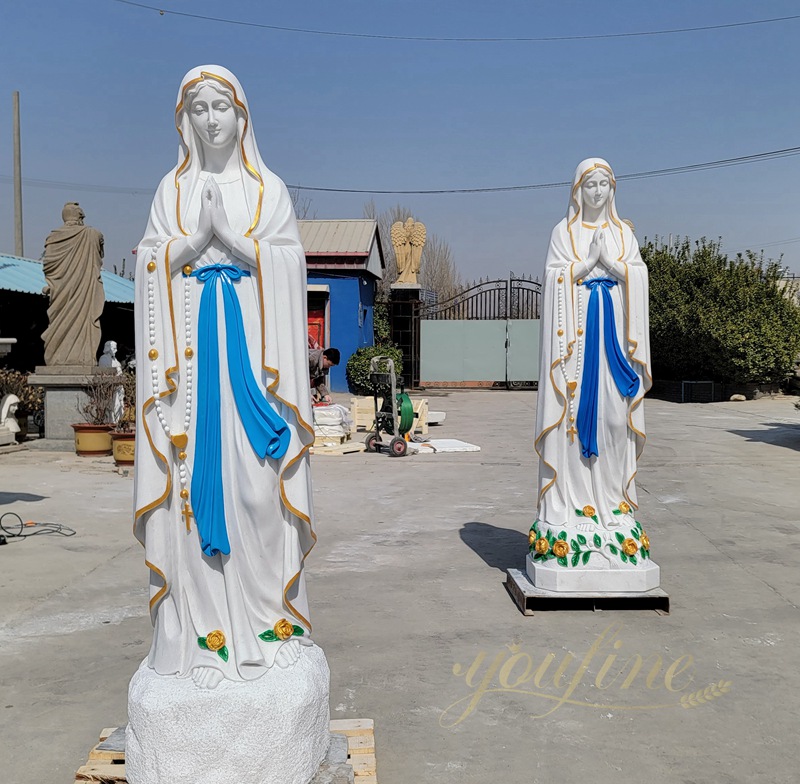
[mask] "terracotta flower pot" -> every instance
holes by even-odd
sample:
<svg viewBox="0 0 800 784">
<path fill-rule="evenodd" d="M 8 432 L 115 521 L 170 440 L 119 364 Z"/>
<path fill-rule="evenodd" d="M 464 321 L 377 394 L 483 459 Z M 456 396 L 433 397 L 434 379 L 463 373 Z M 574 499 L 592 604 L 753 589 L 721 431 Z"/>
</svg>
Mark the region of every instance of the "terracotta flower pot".
<svg viewBox="0 0 800 784">
<path fill-rule="evenodd" d="M 113 454 L 116 465 L 121 466 L 130 466 L 134 464 L 135 448 L 135 432 L 112 431 L 111 435 Z"/>
<path fill-rule="evenodd" d="M 109 424 L 97 425 L 82 423 L 71 425 L 75 433 L 75 445 L 76 453 L 80 456 L 112 456 L 112 446 L 111 431 L 114 426 Z"/>
</svg>

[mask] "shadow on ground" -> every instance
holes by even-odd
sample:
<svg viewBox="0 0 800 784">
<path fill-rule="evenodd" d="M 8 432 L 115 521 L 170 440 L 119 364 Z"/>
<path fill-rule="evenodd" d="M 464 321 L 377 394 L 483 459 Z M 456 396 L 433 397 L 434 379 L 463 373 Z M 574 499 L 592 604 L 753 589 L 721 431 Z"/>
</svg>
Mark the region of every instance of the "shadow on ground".
<svg viewBox="0 0 800 784">
<path fill-rule="evenodd" d="M 526 556 L 528 551 L 528 538 L 526 534 L 516 530 L 498 527 L 490 524 L 479 522 L 468 522 L 460 529 L 459 534 L 463 542 L 485 561 L 487 565 L 505 572 L 509 568 L 524 568 Z"/>
<path fill-rule="evenodd" d="M 34 502 L 43 500 L 49 497 L 45 496 L 23 492 L 4 492 L 0 491 L 0 505 L 5 505 L 20 502 Z"/>
<path fill-rule="evenodd" d="M 776 422 L 763 424 L 769 430 L 730 430 L 729 432 L 745 438 L 750 442 L 761 442 L 792 449 L 800 451 L 800 424 L 795 424 L 777 423 Z"/>
</svg>

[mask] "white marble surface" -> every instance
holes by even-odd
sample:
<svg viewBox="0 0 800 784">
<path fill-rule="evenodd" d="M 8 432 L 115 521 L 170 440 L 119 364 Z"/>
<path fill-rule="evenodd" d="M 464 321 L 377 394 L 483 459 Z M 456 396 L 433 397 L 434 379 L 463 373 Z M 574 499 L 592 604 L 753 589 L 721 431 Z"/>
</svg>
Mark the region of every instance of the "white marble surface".
<svg viewBox="0 0 800 784">
<path fill-rule="evenodd" d="M 329 746 L 329 669 L 321 647 L 304 647 L 298 663 L 286 669 L 274 667 L 254 681 L 224 681 L 212 690 L 198 688 L 191 678 L 158 675 L 143 663 L 131 681 L 129 689 L 129 721 L 126 738 L 126 771 L 129 784 L 194 784 L 201 781 L 219 784 L 307 784 L 317 772 Z"/>
<path fill-rule="evenodd" d="M 544 590 L 567 592 L 595 593 L 599 594 L 639 592 L 648 591 L 658 587 L 660 582 L 660 567 L 649 559 L 635 568 L 604 569 L 590 568 L 585 566 L 569 567 L 561 567 L 552 560 L 545 563 L 535 562 L 529 554 L 526 561 L 526 571 L 533 585 Z"/>
</svg>

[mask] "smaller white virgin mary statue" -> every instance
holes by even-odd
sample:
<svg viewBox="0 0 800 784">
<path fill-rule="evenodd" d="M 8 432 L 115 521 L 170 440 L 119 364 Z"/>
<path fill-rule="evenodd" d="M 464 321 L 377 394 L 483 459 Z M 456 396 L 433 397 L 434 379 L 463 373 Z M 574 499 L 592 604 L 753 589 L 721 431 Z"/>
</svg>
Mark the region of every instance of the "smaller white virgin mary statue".
<svg viewBox="0 0 800 784">
<path fill-rule="evenodd" d="M 647 271 L 630 225 L 619 218 L 615 207 L 616 181 L 610 165 L 601 158 L 589 158 L 577 165 L 566 216 L 553 230 L 547 255 L 543 296 L 540 375 L 536 423 L 535 448 L 539 458 L 538 513 L 530 535 L 529 575 L 537 587 L 555 590 L 640 591 L 658 587 L 658 568 L 650 559 L 650 541 L 635 516 L 638 504 L 634 479 L 645 436 L 643 397 L 651 385 L 649 344 Z"/>
</svg>

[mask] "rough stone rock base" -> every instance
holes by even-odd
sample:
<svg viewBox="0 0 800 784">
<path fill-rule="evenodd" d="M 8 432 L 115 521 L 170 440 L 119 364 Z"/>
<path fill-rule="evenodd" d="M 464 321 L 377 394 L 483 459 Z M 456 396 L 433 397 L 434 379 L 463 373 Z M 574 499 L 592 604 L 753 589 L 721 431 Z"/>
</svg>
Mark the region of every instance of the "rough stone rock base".
<svg viewBox="0 0 800 784">
<path fill-rule="evenodd" d="M 220 784 L 309 784 L 318 772 L 330 746 L 329 717 L 329 669 L 323 652 L 318 646 L 304 647 L 298 663 L 286 669 L 274 667 L 257 680 L 245 682 L 224 681 L 212 690 L 197 688 L 191 679 L 157 675 L 144 661 L 130 682 L 126 741 L 126 770 L 128 784 L 173 784 L 209 781 Z M 318 784 L 338 784 L 348 779 L 328 778 Z"/>
<path fill-rule="evenodd" d="M 564 568 L 550 561 L 543 563 L 536 562 L 529 554 L 526 563 L 526 569 L 528 576 L 535 587 L 550 591 L 587 593 L 620 592 L 628 593 L 649 591 L 660 586 L 660 567 L 649 559 L 633 568 L 617 569 L 595 569 L 584 567 Z"/>
<path fill-rule="evenodd" d="M 354 770 L 348 762 L 348 742 L 345 736 L 332 733 L 330 737 L 330 743 L 327 754 L 319 770 L 312 780 L 310 784 L 354 784 Z"/>
</svg>

